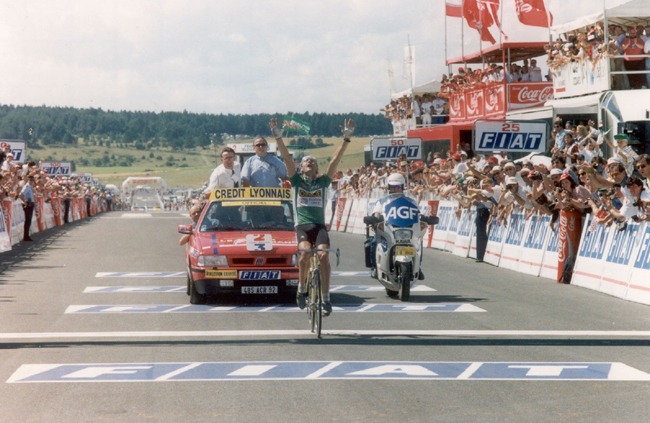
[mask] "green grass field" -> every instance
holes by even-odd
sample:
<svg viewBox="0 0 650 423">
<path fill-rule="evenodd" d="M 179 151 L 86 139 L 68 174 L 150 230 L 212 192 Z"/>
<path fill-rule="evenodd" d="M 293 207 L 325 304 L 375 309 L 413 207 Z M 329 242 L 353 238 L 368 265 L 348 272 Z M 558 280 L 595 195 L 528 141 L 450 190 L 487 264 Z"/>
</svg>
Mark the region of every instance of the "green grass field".
<svg viewBox="0 0 650 423">
<path fill-rule="evenodd" d="M 28 150 L 30 158 L 37 161 L 41 158 L 54 161 L 76 161 L 76 172 L 88 172 L 99 178 L 101 183 L 120 185 L 128 176 L 156 176 L 164 178 L 169 187 L 181 186 L 188 187 L 199 187 L 208 179 L 211 172 L 220 162 L 215 160 L 215 152 L 211 149 L 198 148 L 194 151 L 173 151 L 169 148 L 154 148 L 150 150 L 139 150 L 132 148 L 111 147 L 86 145 L 82 142 L 76 147 L 46 147 L 40 150 Z M 338 168 L 342 170 L 361 167 L 364 161 L 364 144 L 370 143 L 370 138 L 353 138 Z M 323 138 L 326 147 L 309 149 L 310 154 L 318 159 L 320 169 L 324 172 L 342 138 Z M 107 153 L 112 163 L 120 163 L 120 157 L 133 156 L 132 166 L 83 166 L 78 163 L 84 158 L 92 164 L 94 160 L 103 158 Z M 237 140 L 237 143 L 252 143 L 252 139 Z M 224 145 L 216 146 L 217 156 Z M 290 138 L 284 140 L 289 143 Z M 173 156 L 173 161 L 168 159 Z"/>
</svg>

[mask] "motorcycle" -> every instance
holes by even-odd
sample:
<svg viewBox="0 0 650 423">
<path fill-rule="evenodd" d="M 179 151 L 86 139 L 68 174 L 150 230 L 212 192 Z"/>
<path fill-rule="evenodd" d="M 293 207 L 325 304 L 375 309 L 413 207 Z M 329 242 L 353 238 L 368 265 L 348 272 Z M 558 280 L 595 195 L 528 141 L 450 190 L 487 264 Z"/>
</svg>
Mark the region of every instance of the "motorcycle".
<svg viewBox="0 0 650 423">
<path fill-rule="evenodd" d="M 366 266 L 371 268 L 370 253 L 370 245 L 373 238 L 370 234 L 370 226 L 374 228 L 376 235 L 376 244 L 375 251 L 377 274 L 377 279 L 385 288 L 388 296 L 392 298 L 398 298 L 402 301 L 408 301 L 411 287 L 419 275 L 422 250 L 422 238 L 427 229 L 427 225 L 436 225 L 439 217 L 433 216 L 422 216 L 415 205 L 403 198 L 398 198 L 387 205 L 385 216 L 366 216 L 363 220 L 366 225 L 366 241 L 364 245 L 366 254 Z"/>
</svg>

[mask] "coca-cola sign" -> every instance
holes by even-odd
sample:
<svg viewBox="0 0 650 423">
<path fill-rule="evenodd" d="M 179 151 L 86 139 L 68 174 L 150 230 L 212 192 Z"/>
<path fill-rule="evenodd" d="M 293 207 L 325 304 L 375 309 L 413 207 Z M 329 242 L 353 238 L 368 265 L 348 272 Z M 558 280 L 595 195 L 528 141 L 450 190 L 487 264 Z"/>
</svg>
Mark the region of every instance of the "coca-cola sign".
<svg viewBox="0 0 650 423">
<path fill-rule="evenodd" d="M 499 85 L 486 89 L 485 100 L 485 114 L 490 117 L 495 116 L 499 117 L 499 116 L 503 115 L 505 109 L 504 106 L 504 89 L 502 85 Z"/>
<path fill-rule="evenodd" d="M 542 106 L 545 102 L 554 99 L 553 85 L 549 83 L 526 83 L 524 84 L 510 84 L 509 89 L 509 105 L 510 109 L 519 109 Z"/>
<path fill-rule="evenodd" d="M 449 106 L 450 108 L 450 118 L 453 120 L 464 120 L 466 116 L 465 115 L 465 103 L 464 94 L 460 93 L 453 93 L 450 98 Z"/>
<path fill-rule="evenodd" d="M 567 217 L 565 213 L 561 212 L 560 215 L 559 233 L 558 242 L 558 263 L 564 263 L 568 254 L 568 221 Z"/>
<path fill-rule="evenodd" d="M 468 118 L 484 116 L 484 98 L 482 89 L 479 89 L 466 92 L 466 102 L 467 116 Z"/>
</svg>

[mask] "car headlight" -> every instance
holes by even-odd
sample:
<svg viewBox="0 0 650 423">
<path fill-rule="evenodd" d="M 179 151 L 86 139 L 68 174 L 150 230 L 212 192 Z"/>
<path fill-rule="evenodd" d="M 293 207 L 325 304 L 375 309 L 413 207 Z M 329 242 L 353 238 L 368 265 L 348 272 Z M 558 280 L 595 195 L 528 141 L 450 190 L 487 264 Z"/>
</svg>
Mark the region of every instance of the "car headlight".
<svg viewBox="0 0 650 423">
<path fill-rule="evenodd" d="M 410 241 L 412 237 L 412 231 L 408 229 L 398 229 L 400 230 L 395 230 L 394 233 L 395 240 L 399 242 Z"/>
<path fill-rule="evenodd" d="M 197 265 L 201 267 L 215 267 L 228 266 L 227 256 L 222 255 L 200 255 L 197 261 Z"/>
<path fill-rule="evenodd" d="M 293 267 L 298 267 L 299 265 L 299 255 L 297 254 L 293 254 L 291 258 L 291 263 L 289 264 Z"/>
</svg>

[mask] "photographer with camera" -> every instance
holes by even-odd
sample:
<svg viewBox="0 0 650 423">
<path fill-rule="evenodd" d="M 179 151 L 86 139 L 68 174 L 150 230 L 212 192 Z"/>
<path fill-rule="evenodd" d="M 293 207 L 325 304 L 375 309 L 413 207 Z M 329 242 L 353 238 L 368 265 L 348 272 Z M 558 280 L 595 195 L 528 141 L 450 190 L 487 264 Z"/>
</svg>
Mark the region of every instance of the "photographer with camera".
<svg viewBox="0 0 650 423">
<path fill-rule="evenodd" d="M 620 210 L 616 210 L 616 208 L 610 205 L 606 210 L 619 222 L 625 222 L 628 218 L 636 222 L 645 221 L 649 220 L 648 215 L 650 212 L 650 193 L 644 189 L 644 185 L 642 180 L 636 177 L 629 178 L 627 186 L 633 198 L 625 197 L 623 200 L 623 205 Z M 623 230 L 626 225 L 619 225 L 619 230 Z"/>
</svg>

